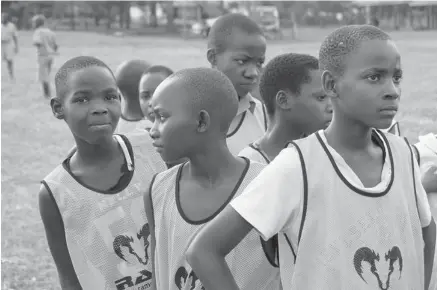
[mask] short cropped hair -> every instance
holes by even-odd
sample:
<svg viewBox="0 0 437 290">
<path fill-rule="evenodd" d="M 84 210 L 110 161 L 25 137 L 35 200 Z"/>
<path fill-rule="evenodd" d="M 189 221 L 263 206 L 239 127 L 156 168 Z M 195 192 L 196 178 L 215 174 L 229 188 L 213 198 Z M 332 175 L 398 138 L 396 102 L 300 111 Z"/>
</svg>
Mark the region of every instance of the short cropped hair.
<svg viewBox="0 0 437 290">
<path fill-rule="evenodd" d="M 133 59 L 124 62 L 118 66 L 115 72 L 115 77 L 118 87 L 122 93 L 124 98 L 129 98 L 134 100 L 138 99 L 139 92 L 138 91 L 138 86 L 142 76 L 143 72 L 150 67 L 149 63 L 143 60 Z"/>
<path fill-rule="evenodd" d="M 39 27 L 44 25 L 46 20 L 45 16 L 42 14 L 38 14 L 36 15 L 32 18 L 32 21 L 35 28 L 39 28 Z"/>
<path fill-rule="evenodd" d="M 148 68 L 148 69 L 144 71 L 143 75 L 156 73 L 160 73 L 167 77 L 173 74 L 174 72 L 169 68 L 165 66 L 161 65 L 154 65 Z"/>
<path fill-rule="evenodd" d="M 168 77 L 164 82 L 168 84 L 175 82 L 175 85 L 181 86 L 188 94 L 191 102 L 197 109 L 206 110 L 210 113 L 211 117 L 217 119 L 219 122 L 219 128 L 220 132 L 226 135 L 230 125 L 237 112 L 238 106 L 238 95 L 232 83 L 227 76 L 218 70 L 210 68 L 190 68 L 180 70 Z"/>
<path fill-rule="evenodd" d="M 242 14 L 236 13 L 231 13 L 222 16 L 217 19 L 212 26 L 208 35 L 208 49 L 214 49 L 218 52 L 222 52 L 226 50 L 227 46 L 227 39 L 232 33 L 234 29 L 238 29 L 248 34 L 264 35 L 262 30 L 257 23 L 248 17 Z"/>
<path fill-rule="evenodd" d="M 391 39 L 389 35 L 377 27 L 370 25 L 349 25 L 338 28 L 327 36 L 321 45 L 319 53 L 320 68 L 323 70 L 328 70 L 335 74 L 342 75 L 345 67 L 345 60 L 350 53 L 356 50 L 364 41 L 375 40 L 387 40 Z"/>
<path fill-rule="evenodd" d="M 260 79 L 259 89 L 261 97 L 265 105 L 267 113 L 271 116 L 275 113 L 275 109 L 276 96 L 279 90 L 287 90 L 294 94 L 300 94 L 302 84 L 310 82 L 311 78 L 309 74 L 309 70 L 318 70 L 319 67 L 317 58 L 306 54 L 288 53 L 277 56 L 268 62 L 264 69 Z"/>
<path fill-rule="evenodd" d="M 94 57 L 90 56 L 79 56 L 71 59 L 65 62 L 60 68 L 57 72 L 55 76 L 55 85 L 56 93 L 57 97 L 63 99 L 67 91 L 68 83 L 69 76 L 73 73 L 80 70 L 90 67 L 100 67 L 108 69 L 112 76 L 114 76 L 112 70 L 102 61 Z"/>
</svg>

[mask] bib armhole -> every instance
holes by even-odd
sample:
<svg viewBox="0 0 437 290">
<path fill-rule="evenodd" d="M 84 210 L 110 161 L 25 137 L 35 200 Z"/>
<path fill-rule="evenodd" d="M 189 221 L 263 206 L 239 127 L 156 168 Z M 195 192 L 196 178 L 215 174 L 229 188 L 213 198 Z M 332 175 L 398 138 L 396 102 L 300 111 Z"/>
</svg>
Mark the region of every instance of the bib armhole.
<svg viewBox="0 0 437 290">
<path fill-rule="evenodd" d="M 156 173 L 152 178 L 152 179 L 149 186 L 149 195 L 151 208 L 152 212 L 151 216 L 153 219 L 153 226 L 155 229 L 154 212 L 153 201 L 152 192 L 153 186 L 157 176 L 160 173 Z M 148 221 L 150 225 L 150 223 L 152 221 Z"/>
<path fill-rule="evenodd" d="M 64 231 L 64 236 L 65 234 L 65 228 L 63 218 L 61 213 L 59 207 L 58 203 L 57 203 L 52 191 L 50 188 L 50 187 L 45 180 L 42 180 L 41 183 L 46 189 L 50 196 L 50 197 L 56 206 L 56 209 L 59 216 L 61 220 L 62 227 Z"/>
<path fill-rule="evenodd" d="M 413 150 L 415 154 L 419 167 L 420 166 L 421 160 L 419 151 L 417 147 L 415 146 L 417 145 L 412 144 L 411 147 L 415 150 Z"/>
<path fill-rule="evenodd" d="M 123 152 L 125 158 L 128 171 L 130 172 L 134 170 L 134 157 L 132 147 L 127 137 L 123 135 L 114 135 L 114 136 L 118 142 Z"/>
<path fill-rule="evenodd" d="M 420 216 L 417 197 L 416 183 L 416 180 L 414 166 L 414 154 L 411 146 L 406 138 L 404 136 L 404 139 L 409 150 L 410 154 L 411 165 L 413 182 L 414 192 L 416 204 L 417 213 L 418 213 L 420 219 Z"/>
<path fill-rule="evenodd" d="M 298 145 L 293 141 L 290 142 L 285 146 L 288 147 L 291 145 L 295 147 L 297 152 L 298 153 L 301 165 L 303 182 L 303 202 L 302 211 L 301 222 L 299 230 L 298 239 L 297 245 L 299 245 L 301 239 L 303 228 L 305 224 L 306 214 L 307 214 L 308 200 L 308 182 L 306 166 L 302 152 Z"/>
<path fill-rule="evenodd" d="M 262 109 L 263 114 L 264 122 L 265 131 L 267 131 L 268 125 L 267 116 L 265 106 L 266 105 L 262 104 L 261 103 Z"/>
<path fill-rule="evenodd" d="M 270 161 L 267 157 L 265 153 L 260 149 L 262 148 L 258 148 L 260 147 L 254 143 L 250 143 L 252 144 L 249 144 L 249 148 L 250 147 L 254 150 L 258 152 L 263 158 L 266 162 L 268 165 L 270 162 Z"/>
</svg>

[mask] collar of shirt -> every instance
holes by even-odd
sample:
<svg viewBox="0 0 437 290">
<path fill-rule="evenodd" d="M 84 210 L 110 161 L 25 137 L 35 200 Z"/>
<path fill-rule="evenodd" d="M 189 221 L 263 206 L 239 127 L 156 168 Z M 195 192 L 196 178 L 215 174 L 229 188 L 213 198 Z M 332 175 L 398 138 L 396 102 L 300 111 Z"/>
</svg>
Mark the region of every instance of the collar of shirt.
<svg viewBox="0 0 437 290">
<path fill-rule="evenodd" d="M 253 97 L 252 97 L 250 93 L 248 93 L 248 94 L 240 99 L 239 104 L 238 110 L 237 112 L 237 116 L 248 110 L 250 110 L 253 114 L 255 109 L 256 104 Z"/>
</svg>

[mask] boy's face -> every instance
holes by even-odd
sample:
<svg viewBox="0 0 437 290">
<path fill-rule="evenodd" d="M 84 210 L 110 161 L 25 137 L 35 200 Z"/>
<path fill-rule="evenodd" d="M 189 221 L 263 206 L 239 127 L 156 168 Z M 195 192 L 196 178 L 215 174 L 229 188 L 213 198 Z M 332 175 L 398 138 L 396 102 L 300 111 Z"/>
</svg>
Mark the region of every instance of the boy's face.
<svg viewBox="0 0 437 290">
<path fill-rule="evenodd" d="M 189 155 L 189 153 L 195 146 L 197 138 L 196 132 L 197 126 L 197 120 L 195 116 L 191 101 L 185 90 L 178 84 L 178 80 L 171 80 L 170 82 L 166 82 L 159 86 L 153 95 L 150 103 L 155 116 L 155 121 L 149 133 L 154 141 L 153 144 L 165 162 L 170 163 L 175 162 Z"/>
<path fill-rule="evenodd" d="M 238 96 L 243 97 L 254 89 L 259 78 L 261 69 L 265 59 L 266 45 L 266 41 L 263 36 L 256 34 L 249 34 L 235 28 L 227 40 L 226 49 L 222 52 L 216 54 L 214 67 L 223 72 L 232 82 L 238 94 Z"/>
<path fill-rule="evenodd" d="M 336 80 L 336 85 L 335 110 L 340 110 L 342 114 L 349 116 L 350 119 L 359 121 L 367 126 L 382 129 L 388 128 L 391 124 L 394 117 L 397 112 L 401 93 L 400 82 L 402 77 L 401 62 L 400 55 L 394 43 L 389 40 L 373 40 L 363 42 L 360 47 L 345 60 L 344 74 Z"/>
<path fill-rule="evenodd" d="M 300 96 L 297 97 L 289 116 L 293 123 L 298 124 L 302 131 L 307 134 L 313 133 L 328 126 L 332 118 L 332 107 L 330 99 L 326 94 L 323 89 L 321 77 L 321 72 L 318 70 L 311 70 L 307 73 L 311 79 L 310 82 L 302 84 L 300 90 Z"/>
<path fill-rule="evenodd" d="M 142 112 L 144 116 L 152 122 L 154 122 L 154 117 L 153 112 L 150 107 L 150 101 L 156 89 L 166 78 L 165 74 L 159 73 L 148 73 L 141 78 L 139 85 L 139 100 Z"/>
<path fill-rule="evenodd" d="M 95 144 L 107 138 L 111 138 L 119 120 L 121 113 L 120 97 L 115 80 L 108 69 L 94 66 L 83 69 L 72 73 L 67 81 L 67 90 L 62 102 L 63 118 L 66 122 L 75 136 L 91 144 Z"/>
</svg>

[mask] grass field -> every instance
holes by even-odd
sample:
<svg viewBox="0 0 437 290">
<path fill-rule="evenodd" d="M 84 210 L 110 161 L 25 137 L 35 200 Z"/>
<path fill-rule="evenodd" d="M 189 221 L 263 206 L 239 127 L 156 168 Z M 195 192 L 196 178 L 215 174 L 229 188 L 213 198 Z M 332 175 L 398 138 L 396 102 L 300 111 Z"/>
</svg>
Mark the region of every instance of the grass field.
<svg viewBox="0 0 437 290">
<path fill-rule="evenodd" d="M 66 125 L 52 116 L 48 100 L 43 99 L 40 87 L 36 80 L 36 53 L 31 44 L 31 34 L 23 31 L 20 35 L 20 51 L 16 59 L 16 80 L 14 84 L 10 83 L 4 66 L 2 66 L 1 89 L 2 152 L 1 165 L 2 188 L 1 203 L 2 248 L 1 246 L 2 289 L 59 289 L 57 275 L 47 245 L 38 210 L 37 195 L 40 180 L 54 168 L 73 144 L 73 140 Z M 123 61 L 130 58 L 144 59 L 154 64 L 162 64 L 177 70 L 182 68 L 207 65 L 204 40 L 192 40 L 184 42 L 180 39 L 136 37 L 118 38 L 95 34 L 62 32 L 58 34 L 60 54 L 55 63 L 55 70 L 69 58 L 79 55 L 90 55 L 98 57 L 114 68 Z M 398 118 L 402 124 L 402 133 L 415 143 L 418 135 L 432 131 L 437 132 L 437 38 L 435 32 L 397 32 L 393 34 L 397 42 L 402 55 L 404 74 L 401 108 Z M 301 31 L 304 42 L 279 42 L 268 44 L 268 60 L 278 54 L 286 52 L 301 52 L 316 55 L 320 42 L 327 31 L 315 31 Z"/>
</svg>

